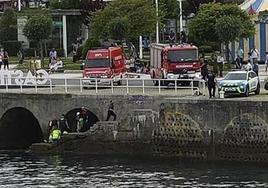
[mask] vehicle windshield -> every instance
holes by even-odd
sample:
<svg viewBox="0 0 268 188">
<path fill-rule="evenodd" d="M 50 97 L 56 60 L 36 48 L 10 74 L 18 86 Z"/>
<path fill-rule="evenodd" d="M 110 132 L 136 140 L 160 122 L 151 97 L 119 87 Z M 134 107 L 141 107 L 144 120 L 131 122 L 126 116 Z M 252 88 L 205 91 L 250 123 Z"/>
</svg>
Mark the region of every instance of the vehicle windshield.
<svg viewBox="0 0 268 188">
<path fill-rule="evenodd" d="M 168 60 L 171 62 L 181 62 L 190 61 L 194 61 L 198 60 L 198 51 L 196 50 L 179 50 L 177 51 L 169 51 L 168 54 Z"/>
<path fill-rule="evenodd" d="M 225 80 L 246 80 L 247 78 L 247 74 L 245 73 L 229 73 L 229 75 L 228 73 L 224 79 Z"/>
<path fill-rule="evenodd" d="M 87 60 L 86 60 L 85 64 L 85 68 L 89 68 L 100 67 L 110 67 L 110 63 L 109 59 L 89 59 Z"/>
</svg>

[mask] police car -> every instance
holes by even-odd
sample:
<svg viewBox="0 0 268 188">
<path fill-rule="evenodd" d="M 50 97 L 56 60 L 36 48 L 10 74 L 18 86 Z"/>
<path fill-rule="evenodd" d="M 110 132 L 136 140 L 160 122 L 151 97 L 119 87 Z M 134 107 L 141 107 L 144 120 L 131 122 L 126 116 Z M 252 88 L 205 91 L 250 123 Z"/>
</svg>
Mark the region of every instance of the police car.
<svg viewBox="0 0 268 188">
<path fill-rule="evenodd" d="M 249 96 L 250 93 L 253 92 L 256 94 L 259 94 L 260 92 L 260 82 L 259 78 L 255 72 L 253 71 L 231 71 L 225 76 L 223 80 L 219 81 L 218 85 L 219 91 L 224 91 L 225 94 L 230 95 L 236 95 L 236 94 L 240 95 Z"/>
</svg>

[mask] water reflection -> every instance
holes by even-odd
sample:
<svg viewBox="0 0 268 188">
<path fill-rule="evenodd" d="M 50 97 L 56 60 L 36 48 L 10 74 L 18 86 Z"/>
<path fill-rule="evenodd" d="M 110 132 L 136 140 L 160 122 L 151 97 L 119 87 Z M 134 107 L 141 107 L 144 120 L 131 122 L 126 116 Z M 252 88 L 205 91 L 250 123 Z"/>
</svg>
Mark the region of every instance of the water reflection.
<svg viewBox="0 0 268 188">
<path fill-rule="evenodd" d="M 196 162 L 174 160 L 162 158 L 160 159 L 141 159 L 117 156 L 84 156 L 66 155 L 40 156 L 22 152 L 2 152 L 0 155 L 0 187 L 93 187 L 184 187 L 268 187 L 268 181 L 267 177 L 268 171 L 268 165 L 264 164 L 246 163 L 214 163 L 195 161 Z"/>
</svg>

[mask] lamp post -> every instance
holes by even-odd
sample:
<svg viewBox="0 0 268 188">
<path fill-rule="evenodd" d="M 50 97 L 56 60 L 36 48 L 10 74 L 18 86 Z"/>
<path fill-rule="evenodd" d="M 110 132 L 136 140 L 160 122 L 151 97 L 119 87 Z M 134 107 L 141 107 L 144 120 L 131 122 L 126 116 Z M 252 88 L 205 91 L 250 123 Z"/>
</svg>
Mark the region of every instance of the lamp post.
<svg viewBox="0 0 268 188">
<path fill-rule="evenodd" d="M 182 17 L 183 19 L 182 14 L 182 1 L 184 0 L 178 0 L 179 2 L 179 13 L 180 27 L 180 34 L 183 30 L 183 20 Z"/>
<path fill-rule="evenodd" d="M 158 0 L 155 0 L 156 8 L 156 15 L 157 19 L 156 26 L 156 43 L 159 43 L 159 27 L 158 14 Z"/>
<path fill-rule="evenodd" d="M 21 0 L 18 0 L 18 10 L 20 13 L 21 9 Z"/>
</svg>

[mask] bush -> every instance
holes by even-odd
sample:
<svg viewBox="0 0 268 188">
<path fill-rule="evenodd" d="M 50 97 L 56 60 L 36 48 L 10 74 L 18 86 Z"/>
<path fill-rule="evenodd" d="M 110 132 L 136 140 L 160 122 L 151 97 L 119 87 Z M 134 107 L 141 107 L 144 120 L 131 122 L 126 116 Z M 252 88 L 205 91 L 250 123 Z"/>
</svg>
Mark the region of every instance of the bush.
<svg viewBox="0 0 268 188">
<path fill-rule="evenodd" d="M 22 46 L 21 42 L 17 41 L 4 41 L 3 44 L 4 49 L 8 52 L 9 56 L 17 56 L 18 51 L 21 49 L 21 44 Z"/>
<path fill-rule="evenodd" d="M 87 39 L 87 40 L 83 46 L 83 48 L 82 52 L 83 58 L 85 58 L 88 50 L 92 48 L 93 47 L 100 47 L 101 45 L 100 41 L 96 38 L 91 38 Z"/>
</svg>

